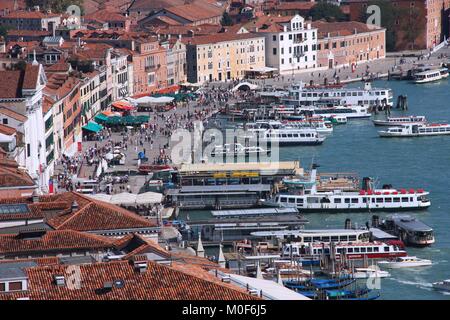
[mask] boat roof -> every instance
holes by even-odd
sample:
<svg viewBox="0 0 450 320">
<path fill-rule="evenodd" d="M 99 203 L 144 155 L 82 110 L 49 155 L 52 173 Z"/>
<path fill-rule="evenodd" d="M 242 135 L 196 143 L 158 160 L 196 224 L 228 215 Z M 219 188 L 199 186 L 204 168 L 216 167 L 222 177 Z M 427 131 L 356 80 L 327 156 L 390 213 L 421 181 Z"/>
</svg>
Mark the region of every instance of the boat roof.
<svg viewBox="0 0 450 320">
<path fill-rule="evenodd" d="M 370 228 L 369 229 L 369 230 L 375 238 L 380 239 L 393 239 L 391 240 L 397 239 L 397 237 L 386 232 L 378 228 L 372 228 L 374 227 Z"/>
<path fill-rule="evenodd" d="M 393 220 L 394 222 L 398 227 L 412 231 L 417 231 L 428 232 L 433 231 L 433 229 L 419 220 L 415 218 L 408 215 L 395 215 L 387 218 L 387 220 Z"/>
<path fill-rule="evenodd" d="M 266 231 L 254 232 L 250 234 L 253 236 L 262 237 L 279 236 L 277 237 L 284 236 L 304 236 L 320 234 L 341 235 L 358 235 L 369 231 L 365 230 L 345 229 L 310 229 L 308 230 L 297 230 L 275 231 Z"/>
<path fill-rule="evenodd" d="M 293 207 L 288 207 L 284 208 L 269 208 L 253 209 L 231 210 L 217 210 L 211 211 L 212 215 L 216 217 L 238 216 L 255 215 L 259 215 L 282 214 L 296 214 L 299 212 L 297 208 Z"/>
<path fill-rule="evenodd" d="M 299 161 L 284 161 L 282 162 L 260 162 L 238 163 L 230 163 L 190 164 L 183 164 L 179 170 L 180 174 L 190 173 L 194 172 L 198 173 L 209 172 L 215 172 L 238 171 L 267 171 L 288 170 L 297 171 L 304 172 L 300 165 Z"/>
</svg>

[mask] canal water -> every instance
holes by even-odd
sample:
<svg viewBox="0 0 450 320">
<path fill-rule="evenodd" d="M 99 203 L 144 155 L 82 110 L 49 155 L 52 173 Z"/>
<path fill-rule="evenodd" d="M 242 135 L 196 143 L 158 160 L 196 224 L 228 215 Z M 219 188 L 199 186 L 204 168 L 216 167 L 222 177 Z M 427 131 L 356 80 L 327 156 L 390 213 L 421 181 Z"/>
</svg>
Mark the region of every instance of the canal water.
<svg viewBox="0 0 450 320">
<path fill-rule="evenodd" d="M 450 299 L 450 295 L 434 291 L 431 286 L 432 282 L 450 278 L 450 136 L 391 139 L 379 138 L 377 132 L 384 127 L 376 127 L 368 120 L 349 120 L 348 124 L 335 127 L 322 146 L 307 147 L 301 146 L 280 148 L 280 161 L 300 160 L 301 165 L 308 171 L 312 161 L 320 165 L 319 172 L 356 172 L 360 178 L 367 176 L 375 178 L 378 182 L 380 187 L 384 184 L 392 184 L 394 188 L 416 189 L 421 188 L 430 191 L 431 207 L 423 211 L 401 212 L 415 216 L 435 230 L 436 244 L 426 248 L 407 248 L 410 255 L 433 260 L 433 266 L 414 269 L 392 270 L 392 277 L 381 280 L 381 299 Z M 435 83 L 418 85 L 404 81 L 375 81 L 373 87 L 390 87 L 394 92 L 394 104 L 399 94 L 407 95 L 409 111 L 392 110 L 391 116 L 402 115 L 425 115 L 430 122 L 450 122 L 450 84 L 448 80 Z M 329 228 L 336 227 L 343 228 L 345 220 L 349 218 L 360 226 L 371 220 L 371 213 L 350 213 L 327 214 L 305 214 L 310 223 L 305 228 Z M 390 213 L 377 213 L 381 219 Z M 362 86 L 362 83 L 353 83 L 352 87 Z M 384 113 L 380 113 L 377 117 L 384 117 Z M 194 218 L 195 214 L 190 213 L 190 218 Z"/>
</svg>

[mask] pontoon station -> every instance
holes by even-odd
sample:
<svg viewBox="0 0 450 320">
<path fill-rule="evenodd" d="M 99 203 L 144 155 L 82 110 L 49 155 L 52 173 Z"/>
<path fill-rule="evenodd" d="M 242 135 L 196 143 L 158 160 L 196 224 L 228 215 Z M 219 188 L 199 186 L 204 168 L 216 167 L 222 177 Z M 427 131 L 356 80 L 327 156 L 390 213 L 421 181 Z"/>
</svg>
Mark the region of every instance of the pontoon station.
<svg viewBox="0 0 450 320">
<path fill-rule="evenodd" d="M 303 170 L 300 166 L 298 161 L 289 161 L 287 162 L 265 162 L 198 164 L 186 164 L 182 165 L 178 172 L 177 181 L 178 188 L 168 190 L 166 194 L 171 204 L 183 209 L 206 209 L 210 208 L 217 209 L 249 208 L 259 206 L 260 200 L 276 192 L 276 186 L 280 181 L 287 176 L 297 176 L 303 174 Z"/>
</svg>

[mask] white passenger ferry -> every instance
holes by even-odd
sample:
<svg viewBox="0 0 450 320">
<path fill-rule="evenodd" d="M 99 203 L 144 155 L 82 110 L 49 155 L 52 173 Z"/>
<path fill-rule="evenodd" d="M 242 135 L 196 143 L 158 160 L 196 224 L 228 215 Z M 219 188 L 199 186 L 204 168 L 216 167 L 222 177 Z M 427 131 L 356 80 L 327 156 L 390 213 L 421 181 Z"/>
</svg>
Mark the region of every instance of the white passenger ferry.
<svg viewBox="0 0 450 320">
<path fill-rule="evenodd" d="M 377 259 L 394 258 L 407 256 L 406 251 L 394 245 L 390 245 L 382 242 L 351 242 L 347 243 L 334 243 L 334 252 L 336 259 L 339 259 L 343 253 L 348 260 L 358 259 Z M 283 248 L 283 256 L 301 257 L 302 256 L 310 256 L 319 258 L 324 255 L 330 255 L 331 243 L 314 243 L 306 244 L 291 243 L 285 245 Z"/>
<path fill-rule="evenodd" d="M 277 143 L 280 145 L 317 145 L 321 144 L 325 141 L 326 137 L 319 134 L 315 128 L 297 128 L 284 125 L 278 121 L 260 121 L 253 123 L 248 123 L 244 125 L 244 129 L 255 139 L 257 139 L 261 142 L 269 143 L 267 142 Z"/>
<path fill-rule="evenodd" d="M 271 116 L 275 118 L 279 116 L 291 120 L 301 120 L 305 118 L 305 116 L 312 117 L 312 116 L 323 117 L 332 117 L 339 116 L 347 118 L 345 119 L 360 118 L 367 118 L 371 116 L 368 105 L 337 105 L 335 106 L 324 106 L 320 107 L 316 106 L 303 106 L 299 107 L 289 106 L 279 106 L 273 107 Z"/>
<path fill-rule="evenodd" d="M 433 82 L 436 81 L 441 80 L 448 77 L 449 76 L 449 72 L 447 68 L 442 68 L 438 69 L 429 70 L 421 72 L 415 74 L 413 82 L 417 84 Z"/>
<path fill-rule="evenodd" d="M 427 121 L 425 117 L 426 116 L 408 116 L 406 117 L 389 117 L 384 120 L 379 119 L 373 120 L 374 125 L 381 126 L 400 126 L 404 124 L 425 124 Z"/>
<path fill-rule="evenodd" d="M 401 210 L 424 209 L 430 206 L 431 202 L 428 198 L 429 193 L 420 188 L 416 190 L 412 189 L 408 190 L 404 189 L 397 190 L 390 187 L 385 189 L 375 189 L 370 186 L 365 190 L 355 191 L 344 191 L 336 189 L 331 191 L 318 191 L 316 183 L 316 169 L 311 170 L 311 180 L 312 186 L 299 189 L 290 190 L 286 193 L 277 194 L 273 199 L 265 201 L 266 205 L 287 207 L 292 206 L 298 208 L 300 212 L 318 212 L 361 211 L 376 211 Z"/>
<path fill-rule="evenodd" d="M 286 240 L 292 243 L 294 242 L 300 244 L 307 244 L 315 242 L 325 243 L 336 242 L 342 243 L 353 242 L 369 242 L 371 236 L 371 232 L 367 230 L 357 229 L 313 229 L 309 230 L 287 230 L 265 231 L 260 231 L 252 232 L 251 235 L 258 238 L 271 239 L 279 239 Z"/>
<path fill-rule="evenodd" d="M 406 124 L 408 125 L 403 125 L 399 127 L 391 127 L 386 130 L 380 131 L 379 132 L 380 137 L 414 137 L 425 136 L 446 135 L 450 135 L 450 124 Z"/>
<path fill-rule="evenodd" d="M 383 103 L 383 100 L 388 106 L 393 106 L 393 93 L 391 89 L 381 88 L 372 88 L 371 83 L 366 81 L 364 88 L 323 88 L 308 88 L 302 83 L 294 85 L 292 87 L 289 91 L 288 97 L 282 99 L 283 103 L 290 105 L 302 106 L 315 105 L 325 99 L 336 99 L 340 101 L 340 104 L 355 105 L 375 105 Z"/>
</svg>

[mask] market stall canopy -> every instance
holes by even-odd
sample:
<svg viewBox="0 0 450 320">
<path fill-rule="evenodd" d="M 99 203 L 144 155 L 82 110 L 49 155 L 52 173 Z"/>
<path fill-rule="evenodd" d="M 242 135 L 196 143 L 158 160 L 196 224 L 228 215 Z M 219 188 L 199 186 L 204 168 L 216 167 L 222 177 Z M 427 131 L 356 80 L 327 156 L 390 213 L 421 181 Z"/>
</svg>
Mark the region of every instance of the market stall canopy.
<svg viewBox="0 0 450 320">
<path fill-rule="evenodd" d="M 131 102 L 126 101 L 122 100 L 124 101 L 119 101 L 112 103 L 112 107 L 122 110 L 127 111 L 133 110 L 135 108 L 129 103 Z"/>
<path fill-rule="evenodd" d="M 151 97 L 147 96 L 142 98 L 134 99 L 133 103 L 134 102 L 138 104 L 164 104 L 172 102 L 175 98 L 171 97 L 164 96 L 158 97 Z"/>
<path fill-rule="evenodd" d="M 137 205 L 152 204 L 161 203 L 163 199 L 163 195 L 161 193 L 149 192 L 145 192 L 147 193 L 138 194 L 136 198 L 136 203 Z"/>
<path fill-rule="evenodd" d="M 198 82 L 197 83 L 183 82 L 185 83 L 181 83 L 180 86 L 191 87 L 201 87 L 202 85 L 202 84 Z"/>
<path fill-rule="evenodd" d="M 113 195 L 103 194 L 99 194 L 87 195 L 90 197 L 97 200 L 119 205 L 133 206 L 140 205 L 156 204 L 161 203 L 163 199 L 163 195 L 160 193 L 152 192 L 148 192 L 136 195 L 131 193 L 124 192 L 117 194 Z"/>
<path fill-rule="evenodd" d="M 105 202 L 109 202 L 108 203 L 111 201 L 111 197 L 113 196 L 106 194 L 95 194 L 91 195 L 88 195 L 88 197 L 93 198 L 93 199 Z"/>
<path fill-rule="evenodd" d="M 118 205 L 135 205 L 136 203 L 136 199 L 137 195 L 135 194 L 124 192 L 122 193 L 116 194 L 111 197 L 110 203 Z"/>
<path fill-rule="evenodd" d="M 91 121 L 86 125 L 82 127 L 82 129 L 97 133 L 103 130 L 103 126 L 100 125 L 95 122 Z"/>
<path fill-rule="evenodd" d="M 106 122 L 108 120 L 108 116 L 104 115 L 106 114 L 101 113 L 99 114 L 96 116 L 95 116 L 94 120 L 98 122 Z"/>
</svg>

